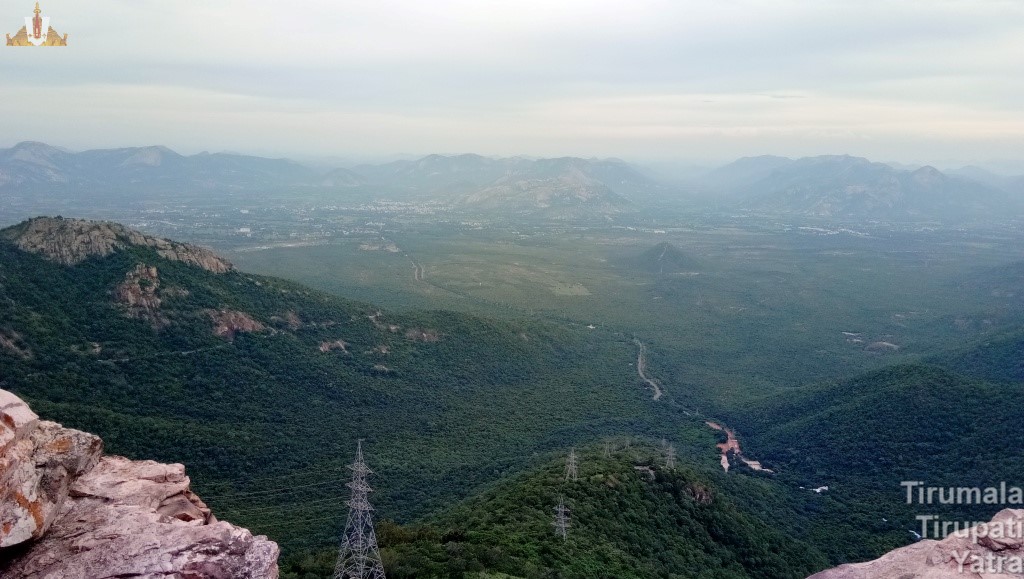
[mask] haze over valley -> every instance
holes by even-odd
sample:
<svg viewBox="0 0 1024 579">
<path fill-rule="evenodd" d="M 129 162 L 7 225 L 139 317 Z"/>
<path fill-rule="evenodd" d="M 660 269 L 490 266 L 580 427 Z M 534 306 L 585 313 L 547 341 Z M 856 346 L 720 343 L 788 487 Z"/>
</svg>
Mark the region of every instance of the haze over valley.
<svg viewBox="0 0 1024 579">
<path fill-rule="evenodd" d="M 5 36 L 0 149 L 0 578 L 22 579 L 1024 579 L 1024 99 L 1024 3 L 1006 0 L 733 0 L 336 2 L 44 0 L 0 6 Z"/>
<path fill-rule="evenodd" d="M 832 565 L 873 558 L 913 540 L 914 512 L 901 501 L 899 482 L 908 476 L 954 482 L 974 471 L 949 466 L 981 440 L 1016 436 L 995 408 L 1011 410 L 1022 379 L 1016 353 L 1024 342 L 1024 245 L 1020 179 L 973 171 L 899 167 L 848 156 L 744 158 L 680 182 L 618 159 L 443 156 L 332 168 L 312 168 L 293 161 L 226 154 L 183 156 L 163 147 L 75 152 L 28 141 L 0 153 L 3 232 L 6 385 L 61 422 L 98 433 L 114 453 L 188 463 L 194 487 L 215 511 L 281 544 L 285 573 L 328 573 L 335 552 L 329 547 L 344 521 L 343 480 L 323 475 L 348 461 L 348 441 L 364 437 L 379 473 L 377 508 L 387 522 L 381 541 L 388 567 L 415 577 L 461 566 L 534 576 L 554 568 L 589 577 L 582 562 L 606 550 L 616 577 L 648 577 L 690 565 L 670 558 L 659 562 L 629 550 L 660 539 L 599 538 L 583 514 L 614 498 L 571 493 L 582 527 L 572 549 L 538 557 L 517 550 L 552 535 L 513 527 L 493 540 L 472 535 L 507 523 L 473 519 L 549 493 L 562 448 L 578 447 L 590 480 L 624 481 L 646 468 L 658 484 L 679 485 L 701 504 L 707 491 L 727 521 L 762 529 L 737 531 L 744 541 L 760 535 L 793 549 L 768 565 L 741 558 L 728 566 L 737 577 L 802 577 Z M 727 551 L 700 551 L 714 559 L 737 547 L 694 512 L 683 537 L 669 551 L 681 557 L 706 540 Z M 470 532 L 458 557 L 438 551 L 445 524 Z M 1012 479 L 1020 463 L 1005 451 L 981 469 Z M 240 437 L 227 455 L 207 426 L 215 422 Z M 686 502 L 654 505 L 630 485 L 636 509 L 690 509 Z M 606 520 L 599 525 L 634 534 L 650 527 Z M 59 218 L 19 221 L 38 214 L 83 217 L 122 225 Z M 665 469 L 666 444 L 684 470 Z M 88 399 L 74 386 L 54 388 L 55 382 L 91 385 Z M 198 244 L 219 253 L 163 242 L 158 237 Z M 991 517 L 983 507 L 947 515 Z M 183 433 L 171 447 L 160 441 L 171 431 Z M 67 298 L 88 308 L 60 310 Z M 33 252 L 59 264 L 34 261 Z"/>
</svg>

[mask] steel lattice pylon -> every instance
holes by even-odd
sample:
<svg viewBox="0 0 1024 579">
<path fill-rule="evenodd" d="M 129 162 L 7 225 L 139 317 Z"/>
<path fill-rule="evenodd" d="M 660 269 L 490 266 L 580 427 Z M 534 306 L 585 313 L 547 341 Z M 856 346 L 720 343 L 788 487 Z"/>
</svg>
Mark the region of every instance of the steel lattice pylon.
<svg viewBox="0 0 1024 579">
<path fill-rule="evenodd" d="M 571 524 L 570 519 L 570 509 L 564 504 L 564 499 L 560 499 L 559 505 L 555 508 L 556 514 L 554 524 L 556 534 L 561 537 L 563 541 L 567 540 L 568 531 Z"/>
<path fill-rule="evenodd" d="M 373 509 L 368 498 L 371 488 L 365 480 L 373 473 L 364 462 L 360 439 L 357 448 L 356 461 L 348 467 L 353 471 L 352 481 L 346 485 L 351 489 L 351 497 L 348 503 L 350 510 L 333 577 L 335 579 L 386 579 L 372 520 Z"/>
<path fill-rule="evenodd" d="M 578 459 L 574 447 L 573 447 L 567 460 L 565 478 L 567 481 L 578 482 Z"/>
</svg>

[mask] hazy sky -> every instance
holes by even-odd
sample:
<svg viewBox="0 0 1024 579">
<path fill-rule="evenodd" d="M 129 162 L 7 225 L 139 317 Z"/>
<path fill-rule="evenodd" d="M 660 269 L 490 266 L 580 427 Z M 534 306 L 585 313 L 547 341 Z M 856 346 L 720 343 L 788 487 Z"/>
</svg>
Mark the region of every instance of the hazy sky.
<svg viewBox="0 0 1024 579">
<path fill-rule="evenodd" d="M 896 161 L 977 160 L 1024 157 L 1024 0 L 309 0 L 301 3 L 264 0 L 42 0 L 42 8 L 57 31 L 70 34 L 68 49 L 0 48 L 0 146 L 34 139 L 72 148 L 165 144 L 186 153 L 209 149 L 278 154 L 362 155 L 435 152 L 719 159 L 763 153 L 790 155 L 849 153 Z M 1 0 L 0 32 L 16 33 L 34 6 L 30 0 Z"/>
</svg>

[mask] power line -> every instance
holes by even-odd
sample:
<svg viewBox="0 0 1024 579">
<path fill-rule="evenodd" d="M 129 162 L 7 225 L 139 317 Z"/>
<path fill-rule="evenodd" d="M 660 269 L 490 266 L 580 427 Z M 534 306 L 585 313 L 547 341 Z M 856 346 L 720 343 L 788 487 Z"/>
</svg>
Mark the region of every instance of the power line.
<svg viewBox="0 0 1024 579">
<path fill-rule="evenodd" d="M 233 509 L 228 507 L 223 510 L 230 516 L 247 516 L 280 510 L 280 509 L 299 510 L 330 503 L 338 502 L 345 498 L 344 496 L 335 496 L 332 497 L 310 501 L 304 503 L 296 506 L 287 503 L 275 505 L 270 505 L 246 509 Z"/>
<path fill-rule="evenodd" d="M 327 485 L 342 482 L 338 479 L 331 480 L 303 485 L 295 485 L 288 487 L 259 491 L 211 496 L 203 498 L 204 502 L 208 500 L 227 499 L 241 497 L 259 496 L 283 492 L 287 494 L 297 489 L 301 489 Z"/>
<path fill-rule="evenodd" d="M 247 478 L 243 481 L 247 484 L 255 482 L 273 480 L 304 476 L 305 475 L 327 473 L 331 472 L 341 474 L 345 469 L 344 465 L 326 468 L 315 468 L 278 475 L 251 478 Z M 227 486 L 233 484 L 237 484 L 233 481 L 211 481 L 213 482 L 203 483 L 202 486 Z"/>
<path fill-rule="evenodd" d="M 296 520 L 278 523 L 272 523 L 260 525 L 253 525 L 256 527 L 284 528 L 293 527 L 298 527 L 303 525 L 307 525 L 312 523 L 330 521 L 336 521 L 339 519 L 335 516 L 323 517 L 311 519 Z"/>
</svg>

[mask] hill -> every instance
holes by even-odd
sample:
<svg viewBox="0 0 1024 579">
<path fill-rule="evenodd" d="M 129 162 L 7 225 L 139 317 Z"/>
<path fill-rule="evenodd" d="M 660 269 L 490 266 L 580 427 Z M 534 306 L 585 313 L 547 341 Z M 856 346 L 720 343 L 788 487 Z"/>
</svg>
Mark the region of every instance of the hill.
<svg viewBox="0 0 1024 579">
<path fill-rule="evenodd" d="M 629 205 L 629 201 L 614 189 L 628 190 L 644 179 L 637 174 L 630 174 L 630 169 L 623 164 L 619 167 L 613 167 L 611 163 L 586 161 L 579 159 L 548 159 L 534 162 L 517 170 L 509 170 L 500 178 L 463 197 L 462 202 L 468 206 L 486 209 L 504 209 L 562 218 L 585 216 L 594 214 L 619 212 Z M 619 169 L 621 174 L 616 174 L 615 168 Z"/>
<path fill-rule="evenodd" d="M 0 231 L 0 238 L 10 241 L 21 250 L 37 254 L 64 265 L 75 265 L 93 257 L 105 257 L 115 252 L 132 247 L 144 247 L 153 249 L 161 258 L 187 263 L 214 273 L 224 273 L 234 268 L 231 264 L 205 249 L 190 244 L 180 243 L 148 236 L 115 223 L 57 218 L 37 218 Z"/>
<path fill-rule="evenodd" d="M 996 336 L 979 345 L 968 347 L 952 355 L 948 353 L 929 359 L 932 364 L 945 367 L 964 375 L 995 382 L 1024 383 L 1024 332 L 1016 331 Z"/>
<path fill-rule="evenodd" d="M 921 481 L 933 487 L 985 487 L 1024 480 L 1024 437 L 1015 425 L 1024 392 L 1024 382 L 994 383 L 963 376 L 947 369 L 914 363 L 885 369 L 847 381 L 792 390 L 751 405 L 743 414 L 730 418 L 745 435 L 744 444 L 781 473 L 779 481 L 807 488 L 827 487 L 831 499 L 844 504 L 847 512 L 868 514 L 867 520 L 887 521 L 883 528 L 903 529 L 906 537 L 922 528 L 917 515 L 939 515 L 943 521 L 986 521 L 1007 504 L 907 506 L 903 481 Z M 976 372 L 984 362 L 964 356 L 963 361 L 947 362 L 948 366 Z M 991 366 L 985 372 L 992 374 L 998 371 Z"/>
<path fill-rule="evenodd" d="M 638 267 L 647 272 L 663 275 L 690 272 L 700 269 L 700 261 L 689 255 L 670 243 L 662 242 L 642 253 L 637 261 Z"/>
<path fill-rule="evenodd" d="M 385 187 L 392 191 L 418 195 L 450 194 L 483 186 L 498 180 L 509 170 L 520 164 L 527 165 L 528 161 L 521 159 L 512 159 L 501 162 L 480 155 L 468 154 L 453 156 L 447 156 L 434 154 L 415 160 L 403 160 L 377 165 L 361 165 L 354 167 L 353 171 L 365 177 L 368 182 Z"/>
<path fill-rule="evenodd" d="M 1024 195 L 1024 176 L 1018 175 L 1010 175 L 998 174 L 976 166 L 967 166 L 946 172 L 954 176 L 961 177 L 987 185 L 991 187 L 1003 190 L 1016 195 Z"/>
<path fill-rule="evenodd" d="M 411 520 L 468 495 L 474 489 L 528 465 L 535 454 L 597 436 L 629 432 L 664 436 L 680 427 L 665 419 L 672 411 L 651 405 L 630 364 L 636 349 L 627 340 L 599 339 L 588 331 L 532 322 L 503 322 L 447 312 L 414 312 L 398 316 L 285 281 L 243 273 L 232 268 L 204 269 L 180 251 L 164 252 L 163 247 L 185 247 L 110 225 L 41 218 L 0 233 L 0 386 L 26 399 L 40 415 L 103 436 L 111 453 L 188 464 L 195 488 L 219 514 L 279 541 L 287 553 L 302 545 L 333 545 L 345 517 L 345 468 L 357 438 L 365 438 L 375 466 L 389 475 L 375 497 L 379 513 L 400 520 Z M 84 255 L 42 244 L 20 249 L 26 239 L 61 239 L 67 230 L 92 232 Z M 75 255 L 72 266 L 61 262 L 64 255 Z"/>
<path fill-rule="evenodd" d="M 658 190 L 660 186 L 626 163 L 615 159 L 602 160 L 573 158 L 529 159 L 519 157 L 494 159 L 473 155 L 446 156 L 433 155 L 414 161 L 400 161 L 378 166 L 363 165 L 353 169 L 366 177 L 368 183 L 384 188 L 392 193 L 411 198 L 445 199 L 465 209 L 490 211 L 503 210 L 545 217 L 585 217 L 619 212 L 630 207 L 629 198 Z"/>
<path fill-rule="evenodd" d="M 724 191 L 732 191 L 744 188 L 771 175 L 774 171 L 792 164 L 793 160 L 788 158 L 768 155 L 753 157 L 745 157 L 711 171 L 701 176 L 699 180 L 710 187 Z"/>
</svg>

